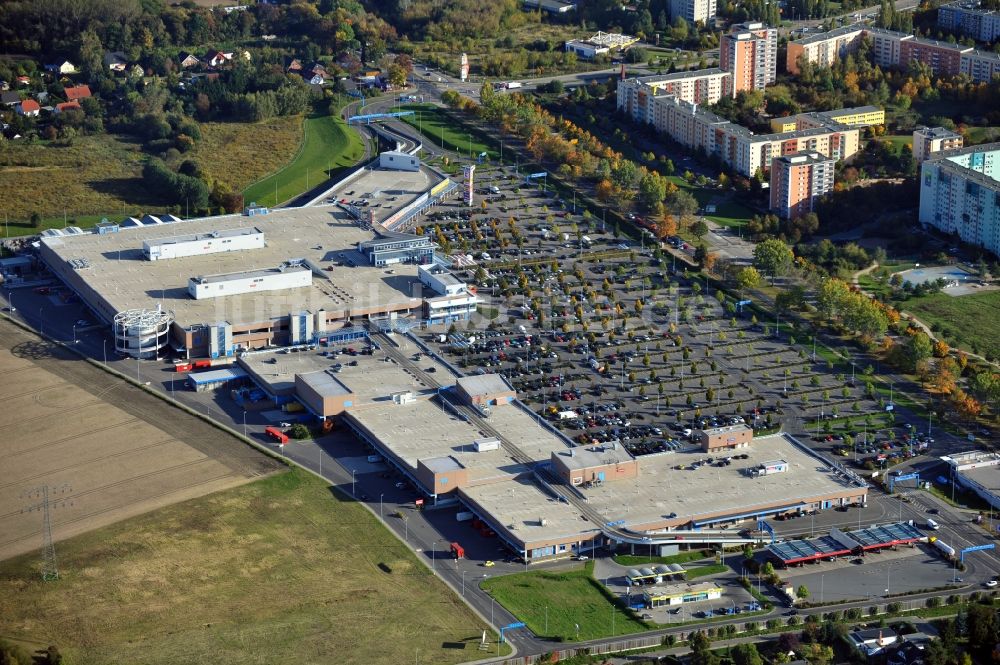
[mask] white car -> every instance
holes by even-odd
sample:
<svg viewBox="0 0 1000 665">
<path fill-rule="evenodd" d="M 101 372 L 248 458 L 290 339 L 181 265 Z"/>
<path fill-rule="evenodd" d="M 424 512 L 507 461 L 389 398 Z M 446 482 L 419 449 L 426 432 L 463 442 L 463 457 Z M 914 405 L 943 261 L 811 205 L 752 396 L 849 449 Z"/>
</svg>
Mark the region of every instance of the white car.
<svg viewBox="0 0 1000 665">
<path fill-rule="evenodd" d="M 578 555 L 574 558 L 578 561 L 585 561 L 589 560 L 589 556 L 585 555 Z"/>
<path fill-rule="evenodd" d="M 989 588 L 993 588 L 998 586 L 998 581 L 995 579 L 991 579 L 985 583 L 985 586 Z"/>
</svg>

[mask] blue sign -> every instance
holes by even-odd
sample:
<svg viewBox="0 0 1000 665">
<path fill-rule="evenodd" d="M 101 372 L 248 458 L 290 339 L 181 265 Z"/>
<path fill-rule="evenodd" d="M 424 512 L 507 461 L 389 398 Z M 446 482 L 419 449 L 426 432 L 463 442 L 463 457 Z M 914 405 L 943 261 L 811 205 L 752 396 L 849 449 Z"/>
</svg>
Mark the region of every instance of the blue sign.
<svg viewBox="0 0 1000 665">
<path fill-rule="evenodd" d="M 530 178 L 544 178 L 548 175 L 547 174 L 546 172 L 539 172 L 537 173 L 533 173 L 526 177 Z"/>
<path fill-rule="evenodd" d="M 508 625 L 502 628 L 505 630 L 520 628 L 525 627 L 525 623 L 521 622 L 516 622 Z"/>
<path fill-rule="evenodd" d="M 975 546 L 971 546 L 967 548 L 962 549 L 960 553 L 960 559 L 964 564 L 964 558 L 967 553 L 975 552 L 976 551 L 991 550 L 995 548 L 995 544 L 991 543 L 987 544 Z"/>
<path fill-rule="evenodd" d="M 606 526 L 611 527 L 615 527 L 622 526 L 625 524 L 625 520 L 620 520 L 618 521 L 610 522 L 606 523 Z"/>
</svg>

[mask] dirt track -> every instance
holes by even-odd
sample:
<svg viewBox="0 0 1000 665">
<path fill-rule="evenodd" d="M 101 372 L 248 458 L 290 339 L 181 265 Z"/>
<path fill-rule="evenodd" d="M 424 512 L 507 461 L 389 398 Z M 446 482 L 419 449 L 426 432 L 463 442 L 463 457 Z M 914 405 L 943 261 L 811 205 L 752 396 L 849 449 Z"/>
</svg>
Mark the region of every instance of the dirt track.
<svg viewBox="0 0 1000 665">
<path fill-rule="evenodd" d="M 0 412 L 0 454 L 5 472 L 0 476 L 0 559 L 41 548 L 42 512 L 26 510 L 39 501 L 37 489 L 47 484 L 55 501 L 51 512 L 53 535 L 58 540 L 163 506 L 241 484 L 282 468 L 281 464 L 211 425 L 86 362 L 61 347 L 46 342 L 8 322 L 0 320 L 0 398 L 5 406 Z"/>
</svg>

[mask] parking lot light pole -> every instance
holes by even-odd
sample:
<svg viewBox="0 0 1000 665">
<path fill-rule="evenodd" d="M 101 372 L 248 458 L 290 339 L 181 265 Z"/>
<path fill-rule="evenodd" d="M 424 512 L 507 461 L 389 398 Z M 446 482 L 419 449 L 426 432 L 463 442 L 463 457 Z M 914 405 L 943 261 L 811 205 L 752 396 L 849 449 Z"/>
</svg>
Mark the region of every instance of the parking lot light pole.
<svg viewBox="0 0 1000 665">
<path fill-rule="evenodd" d="M 435 540 L 432 544 L 432 570 L 436 570 L 436 546 L 439 541 Z"/>
<path fill-rule="evenodd" d="M 380 504 L 380 519 L 383 519 L 383 499 L 384 493 L 381 493 L 379 498 Z"/>
<path fill-rule="evenodd" d="M 357 470 L 353 469 L 351 470 L 352 476 L 352 497 L 356 496 L 355 495 L 356 472 L 356 471 Z"/>
<path fill-rule="evenodd" d="M 244 410 L 243 413 L 243 422 L 244 438 L 247 438 L 247 429 L 246 414 L 246 410 Z"/>
</svg>

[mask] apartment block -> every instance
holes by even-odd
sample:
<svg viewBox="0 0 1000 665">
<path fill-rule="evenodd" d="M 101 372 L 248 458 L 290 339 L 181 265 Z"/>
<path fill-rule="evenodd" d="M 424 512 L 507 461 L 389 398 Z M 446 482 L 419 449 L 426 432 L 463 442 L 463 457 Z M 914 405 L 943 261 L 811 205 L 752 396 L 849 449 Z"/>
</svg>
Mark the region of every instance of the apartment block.
<svg viewBox="0 0 1000 665">
<path fill-rule="evenodd" d="M 787 45 L 786 60 L 786 70 L 790 73 L 795 75 L 799 74 L 799 62 L 801 57 L 806 62 L 812 63 L 822 67 L 829 67 L 837 60 L 856 50 L 865 31 L 865 27 L 860 24 L 853 24 L 829 32 L 813 35 L 797 41 L 789 41 Z"/>
<path fill-rule="evenodd" d="M 655 113 L 654 101 L 658 96 L 672 95 L 686 102 L 697 104 L 714 104 L 724 97 L 732 96 L 732 74 L 717 68 L 709 69 L 674 73 L 667 75 L 651 76 L 628 79 L 620 82 L 617 89 L 618 101 L 618 108 L 624 110 L 634 121 L 649 122 Z"/>
<path fill-rule="evenodd" d="M 777 30 L 758 22 L 732 25 L 730 33 L 724 35 L 720 44 L 720 68 L 733 74 L 733 94 L 745 90 L 763 90 L 766 85 L 774 82 L 776 75 L 777 47 Z"/>
<path fill-rule="evenodd" d="M 978 1 L 960 0 L 939 6 L 937 23 L 940 28 L 971 37 L 977 41 L 986 42 L 993 42 L 1000 38 L 1000 13 L 994 10 L 983 9 Z"/>
<path fill-rule="evenodd" d="M 770 209 L 783 218 L 794 219 L 812 211 L 815 201 L 833 189 L 835 159 L 814 151 L 806 151 L 773 158 L 770 173 Z"/>
<path fill-rule="evenodd" d="M 838 124 L 853 127 L 865 127 L 881 125 L 885 124 L 885 109 L 873 106 L 847 108 L 829 111 L 805 113 L 787 117 L 771 118 L 770 125 L 773 132 L 784 132 L 830 126 L 832 124 Z"/>
<path fill-rule="evenodd" d="M 947 234 L 955 234 L 964 242 L 979 246 L 995 254 L 1000 254 L 1000 143 L 992 143 L 939 153 L 925 160 L 921 167 L 919 220 L 922 224 L 936 228 Z"/>
<path fill-rule="evenodd" d="M 961 73 L 962 55 L 970 53 L 974 50 L 970 47 L 946 42 L 914 38 L 900 41 L 900 66 L 908 66 L 914 62 L 921 62 L 929 66 L 936 76 L 954 76 Z"/>
<path fill-rule="evenodd" d="M 830 121 L 827 126 L 770 134 L 755 134 L 746 128 L 731 122 L 695 104 L 684 101 L 671 95 L 653 97 L 644 121 L 683 145 L 693 149 L 703 149 L 707 154 L 718 156 L 720 160 L 742 175 L 751 176 L 759 171 L 764 172 L 769 169 L 773 158 L 804 151 L 815 151 L 835 160 L 851 158 L 859 150 L 860 130 Z M 619 95 L 619 109 L 626 109 L 628 95 Z"/>
<path fill-rule="evenodd" d="M 709 25 L 713 24 L 717 13 L 717 0 L 670 0 L 669 8 L 671 21 L 682 16 L 692 27 L 695 23 L 700 22 L 705 25 Z"/>
<path fill-rule="evenodd" d="M 1000 74 L 1000 54 L 986 51 L 974 50 L 970 52 L 962 53 L 961 58 L 961 72 L 977 83 L 989 83 Z"/>
<path fill-rule="evenodd" d="M 918 127 L 913 133 L 913 142 L 912 149 L 914 158 L 918 164 L 926 160 L 934 153 L 961 148 L 964 143 L 963 137 L 957 133 L 942 127 Z"/>
</svg>

